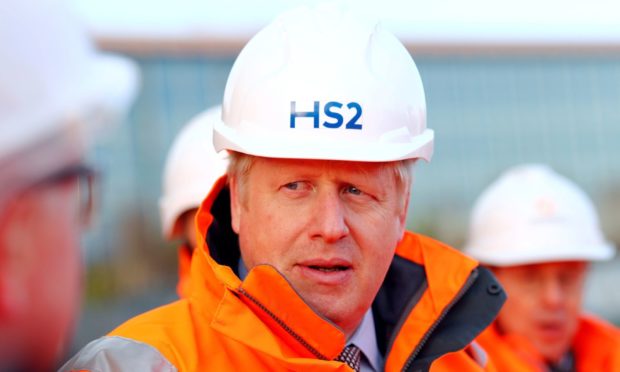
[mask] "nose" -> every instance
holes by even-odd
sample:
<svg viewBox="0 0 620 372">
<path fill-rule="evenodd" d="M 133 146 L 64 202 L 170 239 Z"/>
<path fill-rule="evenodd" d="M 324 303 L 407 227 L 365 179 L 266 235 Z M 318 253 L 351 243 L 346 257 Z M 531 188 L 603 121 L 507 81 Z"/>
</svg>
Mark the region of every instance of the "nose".
<svg viewBox="0 0 620 372">
<path fill-rule="evenodd" d="M 549 308 L 556 308 L 562 305 L 565 298 L 564 290 L 561 284 L 558 280 L 546 280 L 543 284 L 541 293 L 544 305 Z"/>
<path fill-rule="evenodd" d="M 349 229 L 346 218 L 346 210 L 342 200 L 339 194 L 336 190 L 321 190 L 317 195 L 315 202 L 314 211 L 313 226 L 311 232 L 312 238 L 317 239 L 321 239 L 328 243 L 333 243 L 349 235 Z"/>
</svg>

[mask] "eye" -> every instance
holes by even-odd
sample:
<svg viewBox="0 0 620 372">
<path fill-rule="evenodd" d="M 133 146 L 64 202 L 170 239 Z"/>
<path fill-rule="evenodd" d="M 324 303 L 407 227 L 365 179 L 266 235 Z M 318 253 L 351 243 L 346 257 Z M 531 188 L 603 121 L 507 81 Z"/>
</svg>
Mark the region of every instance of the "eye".
<svg viewBox="0 0 620 372">
<path fill-rule="evenodd" d="M 299 181 L 294 181 L 296 182 L 291 182 L 284 185 L 283 187 L 289 190 L 298 190 L 301 188 L 300 183 Z"/>
<path fill-rule="evenodd" d="M 347 193 L 354 195 L 362 195 L 363 193 L 360 189 L 353 185 L 349 185 L 347 186 L 346 186 L 344 191 Z"/>
<path fill-rule="evenodd" d="M 311 191 L 313 186 L 309 183 L 305 181 L 293 181 L 295 182 L 291 182 L 281 185 L 280 189 L 290 194 L 298 195 L 306 193 Z"/>
</svg>

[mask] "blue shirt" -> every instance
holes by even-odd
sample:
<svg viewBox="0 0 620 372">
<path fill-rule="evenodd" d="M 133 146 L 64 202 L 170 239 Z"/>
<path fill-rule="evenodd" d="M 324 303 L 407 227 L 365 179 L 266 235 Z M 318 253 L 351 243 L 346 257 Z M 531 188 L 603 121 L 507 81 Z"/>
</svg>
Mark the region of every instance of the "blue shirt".
<svg viewBox="0 0 620 372">
<path fill-rule="evenodd" d="M 363 355 L 360 367 L 361 372 L 378 372 L 383 370 L 384 361 L 377 344 L 374 320 L 371 308 L 365 314 L 361 323 L 346 344 L 353 344 L 361 350 Z"/>
</svg>

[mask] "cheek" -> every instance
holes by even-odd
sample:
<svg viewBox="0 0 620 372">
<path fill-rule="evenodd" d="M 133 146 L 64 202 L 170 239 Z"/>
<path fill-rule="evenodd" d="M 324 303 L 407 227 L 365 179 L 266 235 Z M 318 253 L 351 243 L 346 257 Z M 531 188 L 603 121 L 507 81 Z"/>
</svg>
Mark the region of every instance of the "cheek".
<svg viewBox="0 0 620 372">
<path fill-rule="evenodd" d="M 266 208 L 263 209 L 253 208 L 249 210 L 242 208 L 239 229 L 239 243 L 243 261 L 248 269 L 260 264 L 270 264 L 277 267 L 277 259 L 285 253 L 280 248 L 284 239 L 283 227 L 279 220 L 274 213 L 263 213 L 270 210 Z"/>
<path fill-rule="evenodd" d="M 520 333 L 527 332 L 529 321 L 531 318 L 529 307 L 525 305 L 520 301 L 510 297 L 512 295 L 508 294 L 509 297 L 498 315 L 497 319 L 501 329 L 508 333 Z"/>
<path fill-rule="evenodd" d="M 398 234 L 399 229 L 393 224 L 381 224 L 369 225 L 352 229 L 354 238 L 359 248 L 359 253 L 363 262 L 364 271 L 363 278 L 375 283 L 377 287 L 382 283 L 386 273 L 393 259 L 396 247 L 401 237 Z"/>
<path fill-rule="evenodd" d="M 33 283 L 36 287 L 33 291 L 37 296 L 31 300 L 41 306 L 33 306 L 34 318 L 42 320 L 41 324 L 48 328 L 49 335 L 57 335 L 59 342 L 63 342 L 76 317 L 79 308 L 81 297 L 81 281 L 82 275 L 79 249 L 77 245 L 63 246 L 62 262 L 56 262 L 50 257 L 49 264 L 41 268 L 41 272 L 46 273 L 34 279 Z M 54 319 L 54 322 L 48 322 L 47 319 Z M 56 256 L 60 255 L 56 249 Z"/>
<path fill-rule="evenodd" d="M 580 289 L 577 293 L 573 293 L 569 294 L 567 301 L 566 309 L 570 317 L 575 320 L 575 322 L 582 310 L 583 300 L 583 293 Z"/>
<path fill-rule="evenodd" d="M 41 297 L 47 300 L 58 314 L 62 317 L 73 312 L 79 302 L 81 290 L 81 254 L 79 242 L 80 231 L 75 222 L 75 215 L 66 211 L 55 213 L 55 223 L 53 228 L 49 228 L 49 223 L 39 227 L 39 231 L 44 231 L 48 244 L 38 247 L 39 252 L 38 263 L 40 267 L 37 281 L 41 286 Z"/>
<path fill-rule="evenodd" d="M 505 288 L 508 298 L 501 310 L 497 319 L 502 329 L 507 332 L 525 333 L 531 325 L 536 314 L 536 302 L 531 293 L 526 293 L 517 285 L 513 285 L 512 281 L 499 275 L 498 279 Z"/>
<path fill-rule="evenodd" d="M 402 237 L 402 231 L 400 227 L 399 220 L 395 214 L 382 210 L 375 214 L 350 214 L 348 220 L 350 231 L 354 239 L 361 248 L 363 254 L 381 263 L 385 262 L 390 263 L 397 245 Z"/>
<path fill-rule="evenodd" d="M 373 226 L 379 227 L 379 233 L 387 239 L 394 239 L 397 243 L 401 239 L 404 232 L 407 212 L 405 206 L 407 204 L 402 201 L 395 198 L 392 202 L 381 208 L 377 208 L 377 211 L 372 222 Z"/>
<path fill-rule="evenodd" d="M 361 249 L 362 253 L 366 258 L 370 266 L 375 266 L 378 268 L 388 267 L 392 261 L 398 241 L 396 234 L 389 234 L 383 229 L 383 235 L 377 235 L 374 239 L 368 240 L 368 237 L 365 238 L 367 244 L 361 243 Z M 386 235 L 392 235 L 389 237 Z"/>
<path fill-rule="evenodd" d="M 22 262 L 24 293 L 27 297 L 28 308 L 29 330 L 38 335 L 41 347 L 52 353 L 66 341 L 79 308 L 81 296 L 81 259 L 79 243 L 80 230 L 76 222 L 75 211 L 67 207 L 72 200 L 61 201 L 53 199 L 49 204 L 44 198 L 38 198 L 29 213 L 22 215 L 15 232 L 20 238 L 20 249 L 24 252 L 32 252 L 31 256 L 22 258 Z M 29 234 L 17 234 L 21 231 Z"/>
<path fill-rule="evenodd" d="M 369 278 L 371 282 L 370 285 L 376 290 L 378 290 L 385 278 L 387 272 L 392 261 L 394 254 L 394 249 L 385 249 L 385 248 L 378 251 L 379 254 L 366 260 L 366 267 L 367 267 L 365 276 Z M 375 292 L 369 292 L 372 293 L 377 293 Z"/>
</svg>

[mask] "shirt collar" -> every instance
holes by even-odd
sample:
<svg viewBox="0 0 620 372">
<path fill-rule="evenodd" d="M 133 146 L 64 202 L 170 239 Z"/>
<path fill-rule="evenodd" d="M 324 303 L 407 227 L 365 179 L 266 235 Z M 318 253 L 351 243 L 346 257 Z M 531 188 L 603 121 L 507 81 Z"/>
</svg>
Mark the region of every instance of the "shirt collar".
<svg viewBox="0 0 620 372">
<path fill-rule="evenodd" d="M 346 344 L 354 344 L 360 349 L 370 364 L 374 371 L 381 371 L 382 369 L 383 361 L 377 345 L 375 327 L 372 309 L 369 309 L 365 314 L 361 323 Z"/>
<path fill-rule="evenodd" d="M 243 281 L 247 275 L 248 273 L 248 271 L 242 259 L 240 257 L 238 264 L 238 268 L 239 278 Z"/>
</svg>

